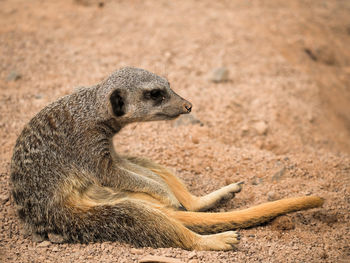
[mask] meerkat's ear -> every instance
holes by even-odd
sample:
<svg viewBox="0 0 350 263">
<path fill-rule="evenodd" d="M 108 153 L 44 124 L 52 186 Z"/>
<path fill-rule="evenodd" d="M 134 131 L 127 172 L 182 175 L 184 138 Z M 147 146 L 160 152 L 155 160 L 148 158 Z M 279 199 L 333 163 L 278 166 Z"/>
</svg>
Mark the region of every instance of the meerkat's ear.
<svg viewBox="0 0 350 263">
<path fill-rule="evenodd" d="M 110 100 L 113 112 L 115 116 L 119 117 L 125 114 L 125 105 L 123 97 L 122 98 L 120 90 L 114 90 L 110 96 Z"/>
</svg>

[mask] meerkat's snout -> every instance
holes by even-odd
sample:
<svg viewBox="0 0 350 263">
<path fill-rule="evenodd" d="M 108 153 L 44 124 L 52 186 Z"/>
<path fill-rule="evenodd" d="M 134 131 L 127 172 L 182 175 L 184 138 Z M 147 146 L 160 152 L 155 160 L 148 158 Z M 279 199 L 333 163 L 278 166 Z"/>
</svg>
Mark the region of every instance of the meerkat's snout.
<svg viewBox="0 0 350 263">
<path fill-rule="evenodd" d="M 169 115 L 176 115 L 178 116 L 184 114 L 189 114 L 192 110 L 192 103 L 180 96 L 173 91 L 172 92 L 172 89 L 170 93 L 172 98 L 169 101 L 168 106 L 166 110 L 166 112 L 167 110 Z"/>
<path fill-rule="evenodd" d="M 183 105 L 184 109 L 185 109 L 185 113 L 190 113 L 192 109 L 192 104 L 190 102 L 186 101 Z"/>
</svg>

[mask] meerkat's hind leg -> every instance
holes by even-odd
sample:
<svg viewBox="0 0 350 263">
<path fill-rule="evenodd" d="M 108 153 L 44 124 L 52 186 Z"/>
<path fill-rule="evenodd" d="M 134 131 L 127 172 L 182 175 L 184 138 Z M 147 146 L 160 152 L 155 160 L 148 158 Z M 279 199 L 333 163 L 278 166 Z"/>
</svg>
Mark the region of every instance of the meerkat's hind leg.
<svg viewBox="0 0 350 263">
<path fill-rule="evenodd" d="M 226 186 L 211 193 L 202 197 L 198 197 L 190 193 L 180 179 L 173 174 L 166 168 L 150 160 L 144 158 L 127 156 L 125 158 L 130 161 L 136 164 L 144 167 L 159 175 L 168 185 L 176 197 L 183 206 L 189 211 L 204 211 L 209 209 L 213 207 L 219 203 L 223 201 L 227 201 L 233 198 L 235 193 L 241 192 L 243 182 L 234 183 Z"/>
<path fill-rule="evenodd" d="M 139 157 L 125 156 L 127 160 L 135 164 L 143 167 L 150 170 L 150 171 L 159 176 L 159 178 L 165 182 L 181 204 L 182 206 L 179 207 L 179 211 L 180 210 L 196 211 L 192 208 L 197 207 L 198 203 L 199 197 L 192 195 L 188 190 L 184 183 L 176 176 L 166 168 L 148 159 L 143 158 Z"/>
</svg>

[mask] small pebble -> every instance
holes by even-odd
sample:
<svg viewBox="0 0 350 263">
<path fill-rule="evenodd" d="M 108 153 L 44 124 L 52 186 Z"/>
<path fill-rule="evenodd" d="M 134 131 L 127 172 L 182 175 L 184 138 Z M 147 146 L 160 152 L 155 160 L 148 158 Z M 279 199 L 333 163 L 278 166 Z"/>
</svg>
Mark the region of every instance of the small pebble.
<svg viewBox="0 0 350 263">
<path fill-rule="evenodd" d="M 272 176 L 272 181 L 274 182 L 278 182 L 284 174 L 286 170 L 287 169 L 283 166 L 281 169 Z"/>
<path fill-rule="evenodd" d="M 260 121 L 256 122 L 253 126 L 253 127 L 259 135 L 265 135 L 267 134 L 268 126 L 266 122 L 264 121 Z"/>
<path fill-rule="evenodd" d="M 210 81 L 215 82 L 213 83 L 218 83 L 228 81 L 229 73 L 228 69 L 224 67 L 220 67 L 213 70 L 210 77 Z"/>
<path fill-rule="evenodd" d="M 262 179 L 260 178 L 254 177 L 252 183 L 252 185 L 258 185 L 262 183 Z"/>
<path fill-rule="evenodd" d="M 273 201 L 277 199 L 275 192 L 271 191 L 270 191 L 267 193 L 267 197 L 268 201 Z"/>
<path fill-rule="evenodd" d="M 199 143 L 199 139 L 195 136 L 193 136 L 191 137 L 192 143 L 197 144 Z"/>
<path fill-rule="evenodd" d="M 19 73 L 15 71 L 13 71 L 9 73 L 6 79 L 8 81 L 16 81 L 22 78 L 22 75 Z"/>
<path fill-rule="evenodd" d="M 48 241 L 44 241 L 40 243 L 36 246 L 39 247 L 47 247 L 51 245 L 52 244 Z"/>
<path fill-rule="evenodd" d="M 58 252 L 59 250 L 56 246 L 52 248 L 53 253 L 54 252 Z"/>
<path fill-rule="evenodd" d="M 249 127 L 246 125 L 245 125 L 241 127 L 241 135 L 243 136 L 247 135 L 249 131 Z"/>
<path fill-rule="evenodd" d="M 188 259 L 191 259 L 197 257 L 197 255 L 196 251 L 193 251 L 188 254 Z"/>
</svg>

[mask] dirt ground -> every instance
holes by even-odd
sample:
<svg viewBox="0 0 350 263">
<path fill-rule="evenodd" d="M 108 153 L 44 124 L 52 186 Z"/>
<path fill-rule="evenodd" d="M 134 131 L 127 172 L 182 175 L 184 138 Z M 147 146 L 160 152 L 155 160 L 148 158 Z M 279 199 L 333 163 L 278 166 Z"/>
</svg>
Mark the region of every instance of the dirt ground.
<svg viewBox="0 0 350 263">
<path fill-rule="evenodd" d="M 229 0 L 225 1 L 172 1 L 72 0 L 52 1 L 0 0 L 0 261 L 5 262 L 138 262 L 148 255 L 164 256 L 177 262 L 350 262 L 350 32 L 350 1 L 315 1 L 311 0 L 287 1 L 280 0 L 252 1 Z M 115 137 L 115 145 L 118 152 L 145 156 L 170 167 L 183 179 L 193 193 L 200 195 L 235 181 L 245 181 L 243 191 L 217 211 L 240 209 L 275 199 L 314 194 L 326 199 L 324 208 L 290 214 L 265 225 L 240 231 L 243 239 L 233 252 L 187 251 L 175 248 L 165 249 L 137 248 L 114 242 L 91 244 L 53 244 L 48 241 L 36 242 L 24 231 L 16 215 L 9 193 L 9 167 L 14 143 L 25 123 L 47 104 L 81 86 L 95 84 L 120 67 L 128 65 L 140 67 L 167 77 L 175 91 L 193 103 L 193 117 L 183 117 L 175 121 L 137 124 L 128 126 Z M 228 80 L 216 83 L 211 81 L 213 70 L 223 68 L 229 72 Z"/>
</svg>

